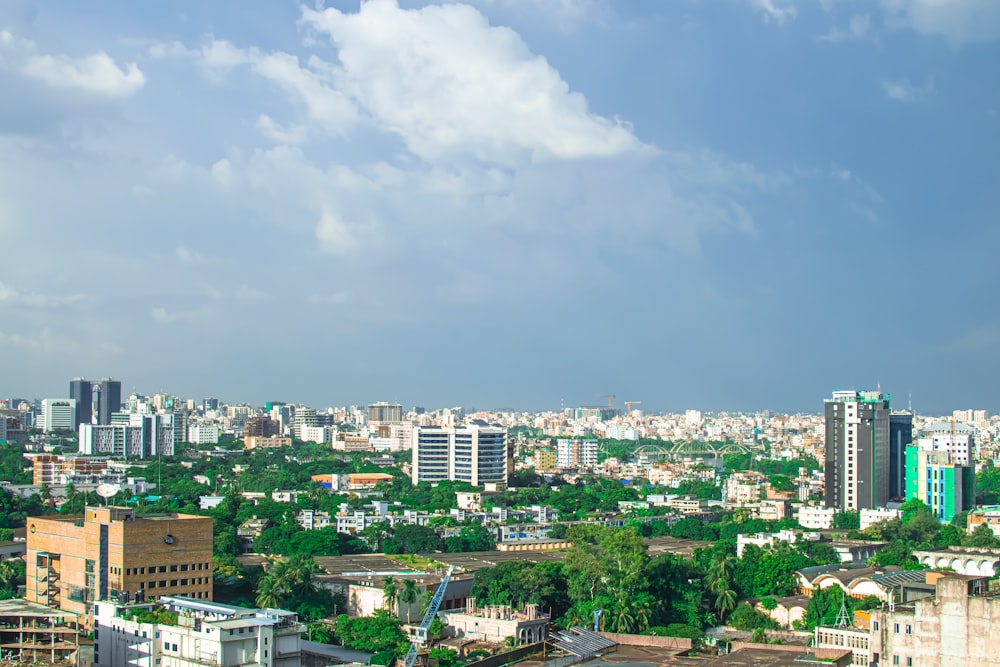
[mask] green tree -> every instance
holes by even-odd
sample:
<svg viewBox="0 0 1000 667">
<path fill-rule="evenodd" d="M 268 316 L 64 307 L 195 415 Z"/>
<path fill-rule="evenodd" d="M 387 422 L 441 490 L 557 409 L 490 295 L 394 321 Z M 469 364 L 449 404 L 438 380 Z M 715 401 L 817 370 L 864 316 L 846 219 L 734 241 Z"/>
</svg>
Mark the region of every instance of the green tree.
<svg viewBox="0 0 1000 667">
<path fill-rule="evenodd" d="M 411 624 L 411 614 L 412 606 L 419 600 L 419 590 L 416 584 L 410 579 L 405 579 L 401 590 L 398 597 L 400 603 L 406 605 L 406 623 Z"/>
<path fill-rule="evenodd" d="M 396 613 L 395 609 L 398 592 L 394 578 L 391 576 L 386 576 L 383 580 L 383 592 L 384 608 L 391 614 Z"/>
</svg>

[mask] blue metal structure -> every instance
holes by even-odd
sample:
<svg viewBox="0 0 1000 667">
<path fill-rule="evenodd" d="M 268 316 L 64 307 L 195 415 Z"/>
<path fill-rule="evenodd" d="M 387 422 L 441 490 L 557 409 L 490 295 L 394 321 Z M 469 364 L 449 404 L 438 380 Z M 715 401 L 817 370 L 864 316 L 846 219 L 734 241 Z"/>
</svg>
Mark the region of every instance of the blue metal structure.
<svg viewBox="0 0 1000 667">
<path fill-rule="evenodd" d="M 426 641 L 427 634 L 441 604 L 454 567 L 449 567 L 430 602 L 420 625 L 417 630 L 416 635 L 404 659 L 404 667 L 413 667 L 420 649 Z"/>
</svg>

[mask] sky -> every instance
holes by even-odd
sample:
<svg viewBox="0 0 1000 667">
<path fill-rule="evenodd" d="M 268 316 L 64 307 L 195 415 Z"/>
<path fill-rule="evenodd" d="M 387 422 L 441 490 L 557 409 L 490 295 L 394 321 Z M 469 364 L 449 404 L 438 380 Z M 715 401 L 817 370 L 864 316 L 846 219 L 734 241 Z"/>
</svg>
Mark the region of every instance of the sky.
<svg viewBox="0 0 1000 667">
<path fill-rule="evenodd" d="M 71 377 L 120 377 L 124 390 L 250 403 L 282 400 L 322 407 L 389 400 L 411 405 L 541 410 L 639 400 L 644 411 L 819 411 L 832 390 L 877 388 L 927 414 L 971 407 L 1000 413 L 1000 311 L 997 307 L 1000 188 L 1000 3 L 993 0 L 480 0 L 433 3 L 381 0 L 303 4 L 267 1 L 103 2 L 4 0 L 0 13 L 0 396 L 65 396 Z"/>
</svg>

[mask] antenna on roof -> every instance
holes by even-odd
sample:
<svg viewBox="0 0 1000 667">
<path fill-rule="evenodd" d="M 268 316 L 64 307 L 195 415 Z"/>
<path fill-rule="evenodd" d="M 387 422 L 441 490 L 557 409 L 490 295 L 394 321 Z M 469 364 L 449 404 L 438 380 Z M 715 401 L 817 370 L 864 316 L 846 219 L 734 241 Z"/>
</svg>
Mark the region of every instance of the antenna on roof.
<svg viewBox="0 0 1000 667">
<path fill-rule="evenodd" d="M 852 625 L 846 607 L 846 594 L 842 598 L 842 602 L 841 607 L 837 615 L 834 626 L 838 628 L 847 628 Z"/>
</svg>

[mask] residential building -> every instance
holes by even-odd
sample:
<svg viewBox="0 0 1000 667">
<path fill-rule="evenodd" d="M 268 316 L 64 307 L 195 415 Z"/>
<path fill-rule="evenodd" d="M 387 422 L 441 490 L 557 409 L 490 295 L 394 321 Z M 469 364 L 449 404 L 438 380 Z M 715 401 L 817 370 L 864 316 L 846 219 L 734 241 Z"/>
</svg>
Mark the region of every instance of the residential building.
<svg viewBox="0 0 1000 667">
<path fill-rule="evenodd" d="M 942 522 L 949 522 L 955 514 L 974 507 L 975 467 L 956 463 L 948 451 L 928 451 L 915 446 L 906 447 L 906 499 L 919 499 L 929 506 L 933 514 Z"/>
<path fill-rule="evenodd" d="M 906 604 L 895 604 L 886 608 L 870 610 L 871 664 L 878 666 L 934 667 L 956 667 L 960 665 L 975 665 L 979 667 L 1000 667 L 1000 653 L 997 649 L 996 637 L 1000 635 L 1000 597 L 990 590 L 988 577 L 965 576 L 948 573 L 928 573 L 928 583 L 934 583 L 934 595 Z"/>
<path fill-rule="evenodd" d="M 331 426 L 316 426 L 302 425 L 300 429 L 299 439 L 305 442 L 309 442 L 325 444 L 332 443 L 334 436 L 336 432 L 336 428 Z"/>
<path fill-rule="evenodd" d="M 586 440 L 578 439 L 558 439 L 556 449 L 556 466 L 561 469 L 582 468 L 592 469 L 598 465 L 598 441 L 591 439 Z"/>
<path fill-rule="evenodd" d="M 269 449 L 287 447 L 291 447 L 292 443 L 292 439 L 288 437 L 272 436 L 274 437 L 254 436 L 248 436 L 244 438 L 244 445 L 245 449 Z"/>
<path fill-rule="evenodd" d="M 158 665 L 170 667 L 299 667 L 302 663 L 302 633 L 307 631 L 293 612 L 275 609 L 249 609 L 178 596 L 162 596 L 157 604 L 145 602 L 129 604 L 128 599 L 101 601 L 96 604 L 94 654 L 94 667 L 116 667 L 128 665 Z M 177 618 L 160 615 L 159 620 L 151 613 L 158 606 Z"/>
<path fill-rule="evenodd" d="M 813 646 L 819 649 L 840 649 L 849 650 L 852 654 L 852 660 L 851 664 L 860 667 L 868 667 L 871 663 L 871 654 L 870 647 L 871 639 L 868 628 L 855 627 L 853 623 L 846 627 L 819 626 L 815 627 Z"/>
<path fill-rule="evenodd" d="M 1000 506 L 993 506 L 981 507 L 969 512 L 967 527 L 969 534 L 972 534 L 979 525 L 987 525 L 991 530 L 995 536 L 1000 537 Z"/>
<path fill-rule="evenodd" d="M 105 454 L 113 457 L 142 459 L 160 455 L 173 456 L 175 443 L 174 428 L 174 414 L 130 414 L 127 423 L 118 422 L 105 425 L 81 424 L 79 428 L 79 453 L 88 455 Z"/>
<path fill-rule="evenodd" d="M 194 444 L 217 444 L 219 440 L 219 429 L 217 425 L 213 424 L 203 424 L 193 424 L 187 428 L 187 442 Z"/>
<path fill-rule="evenodd" d="M 790 545 L 794 545 L 799 538 L 811 540 L 815 540 L 819 537 L 814 533 L 801 533 L 791 530 L 783 530 L 773 533 L 741 534 L 737 534 L 737 557 L 741 558 L 747 545 L 752 545 L 763 548 L 766 547 L 772 547 L 780 542 L 784 542 Z"/>
<path fill-rule="evenodd" d="M 897 509 L 879 508 L 865 508 L 860 511 L 860 522 L 859 529 L 864 530 L 873 525 L 882 521 L 892 520 L 901 516 L 901 512 Z"/>
<path fill-rule="evenodd" d="M 304 406 L 296 406 L 294 416 L 294 434 L 297 439 L 303 440 L 302 434 L 303 428 L 317 425 L 317 414 L 314 409 Z"/>
<path fill-rule="evenodd" d="M 831 507 L 802 506 L 797 512 L 796 519 L 800 526 L 806 529 L 813 530 L 824 530 L 832 528 L 836 509 Z"/>
<path fill-rule="evenodd" d="M 331 518 L 329 513 L 316 510 L 306 509 L 299 512 L 297 516 L 297 521 L 304 530 L 319 530 L 327 527 L 331 525 Z"/>
<path fill-rule="evenodd" d="M 75 421 L 77 417 L 77 402 L 73 399 L 46 398 L 41 401 L 41 422 L 42 430 L 47 433 L 62 431 L 75 431 Z"/>
<path fill-rule="evenodd" d="M 968 466 L 974 464 L 975 446 L 975 430 L 967 424 L 952 422 L 935 422 L 921 432 L 916 444 L 921 450 L 930 451 L 946 452 L 955 463 Z"/>
<path fill-rule="evenodd" d="M 902 499 L 905 495 L 905 470 L 906 466 L 905 457 L 906 447 L 912 444 L 912 433 L 913 413 L 908 411 L 891 411 L 889 425 L 890 440 L 889 449 L 889 497 L 893 499 Z"/>
<path fill-rule="evenodd" d="M 889 397 L 881 392 L 836 391 L 832 398 L 825 401 L 825 462 L 826 506 L 843 510 L 859 510 L 863 508 L 885 507 L 889 499 Z"/>
<path fill-rule="evenodd" d="M 93 394 L 91 382 L 82 378 L 75 378 L 70 383 L 70 388 L 69 392 L 70 398 L 76 401 L 76 410 L 75 421 L 73 429 L 75 431 L 80 424 L 87 423 L 92 423 L 93 411 Z"/>
<path fill-rule="evenodd" d="M 725 494 L 724 499 L 728 505 L 739 506 L 755 503 L 766 497 L 769 486 L 767 477 L 761 473 L 750 471 L 732 473 L 725 481 Z"/>
<path fill-rule="evenodd" d="M 467 482 L 475 486 L 482 486 L 488 483 L 506 484 L 513 466 L 512 453 L 507 441 L 507 432 L 505 428 L 489 425 L 475 419 L 464 426 L 451 428 L 433 427 L 415 427 L 413 431 L 412 462 L 412 480 L 415 485 L 421 481 L 436 482 L 446 480 Z"/>
<path fill-rule="evenodd" d="M 44 454 L 32 456 L 33 478 L 32 484 L 37 485 L 50 485 L 65 484 L 67 476 L 82 475 L 102 475 L 108 470 L 108 460 L 104 458 L 98 458 Z"/>
<path fill-rule="evenodd" d="M 336 434 L 332 443 L 332 449 L 347 452 L 370 452 L 374 450 L 368 435 L 357 433 L 340 432 Z"/>
<path fill-rule="evenodd" d="M 243 424 L 243 433 L 245 438 L 255 437 L 264 438 L 274 437 L 280 435 L 280 425 L 278 421 L 272 420 L 268 415 L 258 415 L 247 418 Z"/>
<path fill-rule="evenodd" d="M 476 598 L 468 598 L 466 609 L 441 612 L 439 616 L 445 625 L 445 632 L 448 636 L 483 642 L 498 643 L 511 640 L 516 644 L 529 644 L 545 640 L 549 615 L 539 610 L 538 605 L 528 604 L 522 611 L 509 606 L 489 606 L 482 609 L 476 609 Z"/>
<path fill-rule="evenodd" d="M 83 515 L 47 517 L 28 517 L 27 522 L 27 578 L 26 597 L 29 601 L 90 617 L 95 601 L 115 598 L 123 591 L 143 591 L 149 595 L 182 594 L 211 601 L 213 589 L 212 569 L 213 523 L 212 518 L 174 513 L 138 515 L 130 508 L 108 506 L 104 507 L 87 507 Z"/>
<path fill-rule="evenodd" d="M 390 404 L 386 402 L 378 402 L 367 407 L 368 422 L 372 424 L 390 424 L 401 423 L 403 420 L 403 410 L 401 404 Z"/>
</svg>

